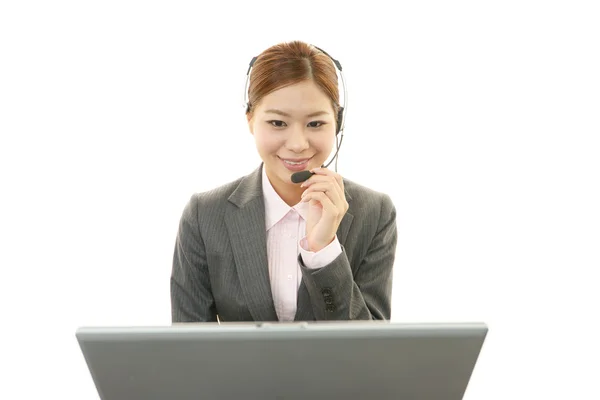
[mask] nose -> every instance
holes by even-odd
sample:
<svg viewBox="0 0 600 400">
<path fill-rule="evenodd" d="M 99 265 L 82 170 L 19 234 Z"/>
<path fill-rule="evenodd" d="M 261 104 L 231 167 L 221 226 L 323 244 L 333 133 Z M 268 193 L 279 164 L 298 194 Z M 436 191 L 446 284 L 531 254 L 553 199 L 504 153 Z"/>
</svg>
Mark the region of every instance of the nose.
<svg viewBox="0 0 600 400">
<path fill-rule="evenodd" d="M 301 153 L 309 148 L 310 144 L 305 131 L 304 131 L 303 127 L 296 127 L 289 130 L 289 135 L 286 141 L 286 148 L 296 153 Z"/>
</svg>

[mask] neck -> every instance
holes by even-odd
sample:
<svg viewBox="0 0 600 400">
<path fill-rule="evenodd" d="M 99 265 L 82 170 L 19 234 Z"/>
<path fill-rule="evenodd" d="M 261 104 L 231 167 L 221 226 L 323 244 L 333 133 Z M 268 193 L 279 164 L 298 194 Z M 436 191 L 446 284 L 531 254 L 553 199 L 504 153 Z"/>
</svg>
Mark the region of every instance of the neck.
<svg viewBox="0 0 600 400">
<path fill-rule="evenodd" d="M 292 207 L 299 203 L 302 199 L 301 195 L 303 191 L 304 188 L 301 189 L 303 190 L 297 191 L 297 189 L 289 189 L 279 190 L 278 188 L 274 187 L 275 190 L 279 195 L 285 203 Z"/>
<path fill-rule="evenodd" d="M 301 196 L 304 190 L 299 184 L 292 183 L 291 181 L 288 183 L 281 180 L 276 176 L 272 177 L 268 170 L 266 172 L 267 176 L 272 186 L 275 191 L 281 198 L 286 204 L 292 207 L 299 203 L 302 198 Z"/>
</svg>

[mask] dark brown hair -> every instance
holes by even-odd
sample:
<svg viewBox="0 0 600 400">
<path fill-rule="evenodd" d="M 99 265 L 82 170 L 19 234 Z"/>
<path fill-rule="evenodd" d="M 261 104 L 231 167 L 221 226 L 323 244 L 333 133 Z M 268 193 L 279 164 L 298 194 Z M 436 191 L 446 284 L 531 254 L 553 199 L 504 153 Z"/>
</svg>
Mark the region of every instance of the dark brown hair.
<svg viewBox="0 0 600 400">
<path fill-rule="evenodd" d="M 338 78 L 334 64 L 330 57 L 312 45 L 299 41 L 292 41 L 278 44 L 267 49 L 258 56 L 252 68 L 248 91 L 248 99 L 249 105 L 247 112 L 251 115 L 255 107 L 263 97 L 274 91 L 286 86 L 292 85 L 307 80 L 312 80 L 331 100 L 336 121 L 338 117 L 339 103 Z"/>
</svg>

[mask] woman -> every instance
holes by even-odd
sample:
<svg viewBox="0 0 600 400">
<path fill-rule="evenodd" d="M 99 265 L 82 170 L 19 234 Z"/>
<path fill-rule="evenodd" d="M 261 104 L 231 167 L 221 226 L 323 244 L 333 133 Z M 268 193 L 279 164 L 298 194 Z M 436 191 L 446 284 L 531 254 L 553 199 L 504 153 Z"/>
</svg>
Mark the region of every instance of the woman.
<svg viewBox="0 0 600 400">
<path fill-rule="evenodd" d="M 248 88 L 247 122 L 262 162 L 252 173 L 210 191 L 194 194 L 184 209 L 176 240 L 171 281 L 172 322 L 228 321 L 390 320 L 391 312 L 392 273 L 397 239 L 396 210 L 388 195 L 372 190 L 343 178 L 327 168 L 320 168 L 332 152 L 340 121 L 337 74 L 331 58 L 316 47 L 297 41 L 273 46 L 255 58 Z M 291 181 L 292 173 L 308 169 L 314 174 L 301 184 Z"/>
</svg>

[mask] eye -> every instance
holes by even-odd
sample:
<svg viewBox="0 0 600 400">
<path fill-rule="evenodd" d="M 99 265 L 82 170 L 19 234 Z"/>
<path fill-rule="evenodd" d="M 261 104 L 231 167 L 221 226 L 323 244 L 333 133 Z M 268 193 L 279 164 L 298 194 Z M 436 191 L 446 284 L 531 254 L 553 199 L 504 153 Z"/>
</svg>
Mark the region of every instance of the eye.
<svg viewBox="0 0 600 400">
<path fill-rule="evenodd" d="M 313 128 L 317 128 L 325 124 L 325 122 L 321 121 L 313 121 L 308 124 L 308 125 Z"/>
<path fill-rule="evenodd" d="M 283 121 L 277 120 L 271 120 L 266 122 L 276 127 L 280 128 L 285 126 L 285 123 Z"/>
</svg>

